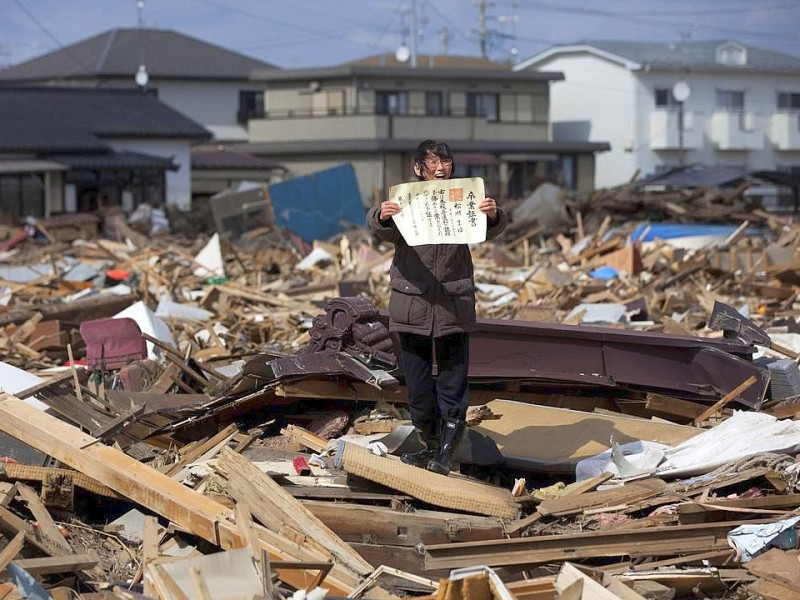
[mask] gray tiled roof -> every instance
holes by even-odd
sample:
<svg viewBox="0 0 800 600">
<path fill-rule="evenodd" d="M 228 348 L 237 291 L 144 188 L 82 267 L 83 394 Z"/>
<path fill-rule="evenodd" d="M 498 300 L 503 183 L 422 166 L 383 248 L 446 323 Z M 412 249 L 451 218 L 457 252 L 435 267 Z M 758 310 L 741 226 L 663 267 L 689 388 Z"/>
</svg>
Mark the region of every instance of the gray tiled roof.
<svg viewBox="0 0 800 600">
<path fill-rule="evenodd" d="M 191 160 L 192 170 L 217 169 L 244 170 L 268 170 L 284 168 L 280 163 L 244 152 L 232 150 L 228 148 L 220 148 L 211 146 L 192 148 Z"/>
<path fill-rule="evenodd" d="M 101 151 L 109 148 L 102 138 L 164 138 L 198 140 L 208 139 L 211 135 L 205 128 L 151 96 L 138 91 L 77 88 L 5 88 L 0 85 L 0 151 L 73 152 Z"/>
<path fill-rule="evenodd" d="M 47 155 L 47 159 L 68 166 L 73 169 L 134 169 L 153 168 L 161 170 L 177 170 L 178 166 L 174 164 L 172 159 L 134 152 L 114 152 L 116 153 L 92 154 L 81 154 Z"/>
<path fill-rule="evenodd" d="M 743 44 L 739 42 L 732 42 L 747 49 L 747 63 L 741 66 L 720 64 L 716 61 L 717 50 L 721 44 L 726 44 L 727 40 L 696 42 L 664 43 L 591 40 L 587 40 L 581 43 L 629 60 L 650 65 L 651 68 L 682 68 L 734 70 L 749 69 L 780 71 L 800 71 L 800 58 Z"/>
<path fill-rule="evenodd" d="M 0 71 L 0 81 L 29 82 L 47 79 L 128 77 L 132 79 L 140 64 L 145 64 L 150 77 L 231 80 L 248 79 L 252 70 L 278 68 L 273 65 L 174 31 L 146 29 L 115 29 Z"/>
</svg>

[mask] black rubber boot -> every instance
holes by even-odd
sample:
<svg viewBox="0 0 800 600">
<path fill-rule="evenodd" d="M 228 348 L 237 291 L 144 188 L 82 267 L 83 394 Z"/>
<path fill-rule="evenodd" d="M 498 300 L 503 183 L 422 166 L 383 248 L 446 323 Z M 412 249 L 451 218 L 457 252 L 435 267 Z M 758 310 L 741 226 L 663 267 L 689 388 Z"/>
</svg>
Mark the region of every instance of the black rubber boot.
<svg viewBox="0 0 800 600">
<path fill-rule="evenodd" d="M 427 464 L 427 470 L 445 475 L 449 474 L 451 465 L 451 461 L 460 442 L 466 427 L 466 422 L 462 420 L 444 419 L 442 422 L 442 430 L 438 452 L 434 458 Z"/>
<path fill-rule="evenodd" d="M 402 462 L 424 469 L 433 458 L 435 458 L 439 450 L 439 435 L 438 428 L 435 422 L 431 422 L 417 427 L 416 428 L 419 435 L 426 446 L 425 448 L 416 452 L 402 454 L 400 458 Z"/>
</svg>

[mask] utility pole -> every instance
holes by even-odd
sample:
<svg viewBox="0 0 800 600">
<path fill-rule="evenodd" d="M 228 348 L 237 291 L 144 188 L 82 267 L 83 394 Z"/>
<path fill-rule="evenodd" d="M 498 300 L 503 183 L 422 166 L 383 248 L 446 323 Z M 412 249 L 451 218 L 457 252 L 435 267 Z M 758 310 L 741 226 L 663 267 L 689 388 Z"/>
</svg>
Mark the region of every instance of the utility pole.
<svg viewBox="0 0 800 600">
<path fill-rule="evenodd" d="M 136 2 L 138 27 L 140 30 L 143 26 L 143 18 L 142 14 L 144 6 L 144 0 L 137 0 Z"/>
<path fill-rule="evenodd" d="M 486 14 L 486 0 L 478 0 L 479 14 L 479 38 L 481 54 L 481 58 L 487 58 L 487 45 Z"/>
<path fill-rule="evenodd" d="M 410 39 L 411 61 L 410 65 L 413 69 L 417 67 L 417 52 L 418 30 L 417 13 L 416 0 L 411 0 L 411 34 Z"/>
<path fill-rule="evenodd" d="M 518 52 L 517 45 L 517 24 L 519 20 L 518 10 L 519 4 L 518 0 L 514 0 L 513 5 L 513 10 L 512 15 L 502 15 L 497 17 L 498 22 L 504 24 L 509 23 L 511 26 L 511 32 L 510 36 L 500 34 L 504 37 L 510 37 L 512 46 L 509 50 L 509 59 L 512 64 L 516 61 L 516 57 Z"/>
<path fill-rule="evenodd" d="M 447 27 L 443 26 L 440 33 L 441 49 L 442 55 L 448 55 L 449 32 Z"/>
</svg>

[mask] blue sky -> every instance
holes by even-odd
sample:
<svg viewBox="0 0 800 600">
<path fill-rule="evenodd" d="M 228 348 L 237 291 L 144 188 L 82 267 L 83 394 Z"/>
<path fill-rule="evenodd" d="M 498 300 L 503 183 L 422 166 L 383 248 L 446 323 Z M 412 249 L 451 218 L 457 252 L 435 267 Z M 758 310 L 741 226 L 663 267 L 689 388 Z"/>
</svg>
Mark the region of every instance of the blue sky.
<svg viewBox="0 0 800 600">
<path fill-rule="evenodd" d="M 149 27 L 179 31 L 285 68 L 331 66 L 378 53 L 393 52 L 402 42 L 411 45 L 411 0 L 135 0 L 0 0 L 0 67 L 15 64 L 114 28 Z M 485 0 L 485 44 L 488 56 L 497 60 L 526 59 L 551 45 L 594 39 L 677 42 L 688 38 L 696 41 L 730 39 L 800 57 L 800 0 Z M 480 56 L 480 0 L 417 0 L 418 52 L 454 54 Z"/>
</svg>

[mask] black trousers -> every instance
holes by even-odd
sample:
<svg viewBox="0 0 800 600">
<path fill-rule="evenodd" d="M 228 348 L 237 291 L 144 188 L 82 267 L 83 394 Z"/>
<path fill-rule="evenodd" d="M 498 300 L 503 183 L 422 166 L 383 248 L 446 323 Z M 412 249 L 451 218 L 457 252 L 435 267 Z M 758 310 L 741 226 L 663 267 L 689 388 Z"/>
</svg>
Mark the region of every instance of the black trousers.
<svg viewBox="0 0 800 600">
<path fill-rule="evenodd" d="M 438 338 L 434 338 L 406 333 L 399 333 L 402 366 L 407 390 L 410 416 L 413 424 L 420 429 L 431 427 L 441 418 L 465 420 L 469 400 L 468 391 L 469 337 L 468 333 L 458 333 Z M 437 376 L 433 376 L 433 359 L 437 365 Z"/>
</svg>

